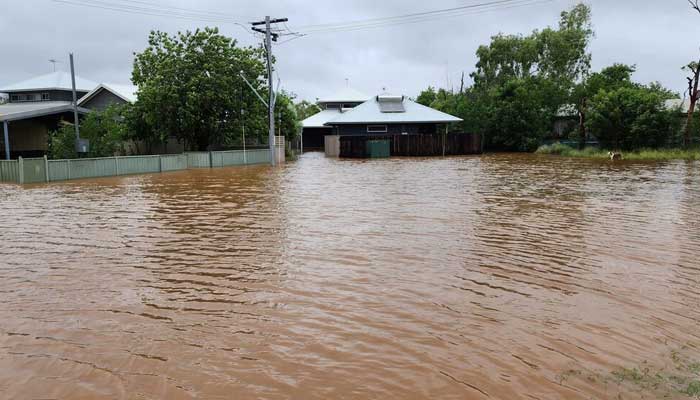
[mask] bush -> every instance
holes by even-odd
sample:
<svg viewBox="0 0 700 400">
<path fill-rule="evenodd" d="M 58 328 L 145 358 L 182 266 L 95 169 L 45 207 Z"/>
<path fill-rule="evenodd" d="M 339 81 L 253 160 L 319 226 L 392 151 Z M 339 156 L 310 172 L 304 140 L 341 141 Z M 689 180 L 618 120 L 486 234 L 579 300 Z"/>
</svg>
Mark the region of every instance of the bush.
<svg viewBox="0 0 700 400">
<path fill-rule="evenodd" d="M 665 101 L 668 97 L 668 93 L 654 86 L 648 87 L 639 85 L 631 87 L 625 87 L 609 91 L 601 91 L 591 100 L 591 111 L 587 123 L 588 130 L 599 140 L 602 147 L 624 150 L 628 150 L 644 148 L 660 148 L 677 142 L 681 120 L 678 117 L 677 110 L 670 110 L 665 107 Z"/>
<path fill-rule="evenodd" d="M 123 116 L 126 106 L 113 105 L 102 111 L 95 111 L 89 114 L 81 121 L 80 130 L 80 137 L 89 140 L 89 148 L 88 157 L 106 157 L 124 154 L 124 141 L 126 137 L 126 128 Z M 64 124 L 61 128 L 49 134 L 48 143 L 48 158 L 57 159 L 78 158 L 78 154 L 75 149 L 75 127 L 71 124 Z"/>
</svg>

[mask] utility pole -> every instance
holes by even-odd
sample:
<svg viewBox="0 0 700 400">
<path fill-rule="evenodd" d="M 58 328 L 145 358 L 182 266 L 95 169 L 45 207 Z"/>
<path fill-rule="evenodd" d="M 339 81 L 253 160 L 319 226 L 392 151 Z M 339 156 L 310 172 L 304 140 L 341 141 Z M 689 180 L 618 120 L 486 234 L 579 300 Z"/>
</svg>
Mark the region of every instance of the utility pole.
<svg viewBox="0 0 700 400">
<path fill-rule="evenodd" d="M 274 112 L 276 97 L 274 92 L 273 81 L 272 52 L 272 42 L 277 40 L 279 34 L 271 32 L 271 25 L 277 23 L 288 22 L 287 18 L 272 19 L 268 16 L 266 16 L 264 21 L 253 22 L 252 25 L 253 26 L 252 30 L 261 33 L 265 33 L 265 44 L 267 64 L 268 82 L 268 103 L 269 137 L 269 143 L 271 162 L 273 166 L 276 164 L 275 155 L 275 127 Z M 256 27 L 262 25 L 266 26 L 264 30 Z"/>
<path fill-rule="evenodd" d="M 74 62 L 73 53 L 70 53 L 70 65 L 72 85 L 73 110 L 74 112 L 74 122 L 76 138 L 76 150 L 78 146 L 80 138 L 79 127 L 79 121 L 77 105 L 77 98 L 75 78 Z"/>
</svg>

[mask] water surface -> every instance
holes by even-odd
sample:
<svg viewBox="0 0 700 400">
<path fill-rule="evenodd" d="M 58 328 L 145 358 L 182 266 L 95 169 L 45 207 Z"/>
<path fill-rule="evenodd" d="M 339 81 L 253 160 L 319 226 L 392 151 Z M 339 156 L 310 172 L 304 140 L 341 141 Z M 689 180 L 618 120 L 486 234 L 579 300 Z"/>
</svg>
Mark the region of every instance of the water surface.
<svg viewBox="0 0 700 400">
<path fill-rule="evenodd" d="M 610 379 L 612 371 L 643 365 L 670 369 L 669 355 L 676 351 L 700 359 L 700 162 L 620 163 L 520 155 L 493 155 L 439 159 L 335 160 L 311 153 L 281 168 L 253 167 L 198 170 L 26 186 L 0 185 L 0 398 L 17 399 L 292 399 L 362 398 L 525 399 L 654 398 L 654 391 Z M 662 394 L 683 399 L 677 391 Z"/>
</svg>

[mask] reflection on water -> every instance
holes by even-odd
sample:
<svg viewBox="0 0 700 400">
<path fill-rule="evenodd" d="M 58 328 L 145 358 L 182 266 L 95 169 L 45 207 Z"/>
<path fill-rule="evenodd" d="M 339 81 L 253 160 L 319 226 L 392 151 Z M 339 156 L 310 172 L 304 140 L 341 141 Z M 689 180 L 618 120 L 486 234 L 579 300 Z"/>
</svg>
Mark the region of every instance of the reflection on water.
<svg viewBox="0 0 700 400">
<path fill-rule="evenodd" d="M 700 163 L 624 164 L 518 155 L 433 159 L 395 159 L 372 161 L 340 161 L 309 154 L 279 169 L 260 167 L 203 170 L 28 186 L 1 186 L 0 304 L 0 397 L 17 399 L 160 398 L 176 399 L 207 398 L 478 398 L 527 399 L 642 397 L 636 389 L 591 379 L 561 379 L 564 370 L 608 371 L 645 362 L 664 363 L 663 356 L 673 345 L 700 346 Z"/>
</svg>

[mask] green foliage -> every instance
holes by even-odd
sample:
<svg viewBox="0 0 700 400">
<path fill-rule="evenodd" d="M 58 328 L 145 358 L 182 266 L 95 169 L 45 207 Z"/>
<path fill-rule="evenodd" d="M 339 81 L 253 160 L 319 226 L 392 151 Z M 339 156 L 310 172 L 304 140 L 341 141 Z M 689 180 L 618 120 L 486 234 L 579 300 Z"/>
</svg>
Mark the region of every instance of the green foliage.
<svg viewBox="0 0 700 400">
<path fill-rule="evenodd" d="M 127 130 L 124 116 L 127 111 L 128 106 L 122 105 L 112 105 L 102 111 L 94 111 L 84 117 L 80 125 L 80 137 L 89 140 L 89 151 L 85 156 L 90 157 L 106 157 L 124 154 L 124 141 L 127 137 Z M 50 133 L 48 143 L 48 157 L 52 159 L 65 159 L 78 157 L 75 147 L 76 138 L 74 124 L 63 124 L 58 130 Z"/>
<path fill-rule="evenodd" d="M 433 103 L 435 102 L 437 97 L 437 93 L 435 89 L 430 85 L 428 88 L 421 92 L 417 98 L 416 97 L 416 102 L 425 106 L 432 107 Z"/>
<path fill-rule="evenodd" d="M 317 105 L 313 103 L 303 100 L 303 101 L 296 103 L 295 106 L 297 114 L 299 121 L 303 121 L 304 119 L 308 118 L 321 111 L 321 108 Z"/>
<path fill-rule="evenodd" d="M 277 118 L 276 123 L 278 123 L 278 135 L 280 131 L 287 141 L 291 141 L 297 137 L 301 129 L 301 119 L 298 117 L 297 108 L 294 103 L 295 96 L 296 95 L 282 91 L 277 96 L 276 106 Z"/>
<path fill-rule="evenodd" d="M 551 131 L 553 122 L 562 106 L 568 103 L 575 83 L 585 75 L 590 67 L 590 58 L 587 48 L 593 33 L 591 28 L 590 7 L 580 4 L 562 13 L 558 28 L 550 28 L 532 32 L 529 36 L 500 34 L 493 37 L 489 45 L 480 47 L 477 51 L 478 60 L 475 72 L 471 74 L 475 85 L 457 94 L 429 87 L 418 96 L 417 102 L 460 117 L 464 120 L 460 127 L 464 131 L 484 134 L 487 148 L 493 150 L 534 151 L 545 136 Z"/>
<path fill-rule="evenodd" d="M 623 153 L 623 159 L 629 161 L 653 161 L 676 160 L 700 160 L 700 150 L 674 149 L 642 149 Z M 541 146 L 537 149 L 536 154 L 547 155 L 555 155 L 569 157 L 603 159 L 610 159 L 609 150 L 607 150 L 591 147 L 587 147 L 581 150 L 575 149 L 569 146 L 555 142 L 554 144 Z"/>
<path fill-rule="evenodd" d="M 665 109 L 665 100 L 669 98 L 669 93 L 664 89 L 654 85 L 650 86 L 634 85 L 607 91 L 603 89 L 590 100 L 590 114 L 586 126 L 599 141 L 602 147 L 626 150 L 638 148 L 658 148 L 676 143 L 681 121 L 678 117 L 678 111 Z"/>
<path fill-rule="evenodd" d="M 240 76 L 241 71 L 258 91 L 265 97 L 263 50 L 259 48 L 238 47 L 236 41 L 219 34 L 215 27 L 202 30 L 189 31 L 172 36 L 158 31 L 150 32 L 148 48 L 135 56 L 132 82 L 139 87 L 138 100 L 127 117 L 133 138 L 152 143 L 159 142 L 172 135 L 183 141 L 191 148 L 199 150 L 230 145 L 240 139 L 242 127 L 245 121 L 247 134 L 261 138 L 267 136 L 267 110 Z"/>
</svg>

